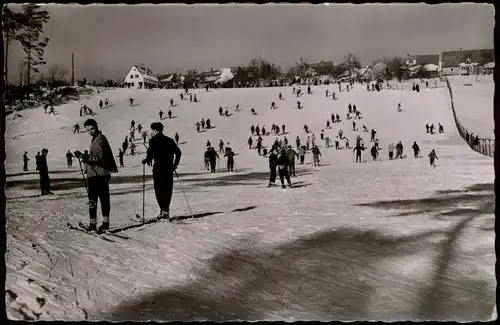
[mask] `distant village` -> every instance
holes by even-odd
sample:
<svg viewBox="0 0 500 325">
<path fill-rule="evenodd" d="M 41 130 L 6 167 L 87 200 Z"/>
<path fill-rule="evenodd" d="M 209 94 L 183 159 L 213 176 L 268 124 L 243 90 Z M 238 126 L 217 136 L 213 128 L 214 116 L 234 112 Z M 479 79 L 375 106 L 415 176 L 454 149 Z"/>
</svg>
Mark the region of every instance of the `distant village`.
<svg viewBox="0 0 500 325">
<path fill-rule="evenodd" d="M 156 74 L 143 64 L 132 66 L 121 83 L 114 85 L 117 86 L 140 89 L 163 88 L 181 88 L 187 86 L 194 88 L 226 88 L 280 86 L 296 83 L 307 84 L 325 84 L 355 80 L 374 80 L 422 78 L 434 78 L 449 75 L 463 75 L 492 74 L 495 66 L 493 49 L 482 49 L 480 50 L 464 50 L 443 52 L 439 54 L 419 55 L 409 55 L 405 58 L 379 60 L 367 65 L 361 65 L 354 55 L 349 54 L 344 62 L 337 64 L 332 61 L 322 61 L 318 63 L 308 63 L 304 58 L 287 72 L 283 73 L 280 68 L 262 59 L 255 59 L 246 67 L 213 68 L 200 72 L 191 69 L 185 74 L 176 73 Z"/>
</svg>

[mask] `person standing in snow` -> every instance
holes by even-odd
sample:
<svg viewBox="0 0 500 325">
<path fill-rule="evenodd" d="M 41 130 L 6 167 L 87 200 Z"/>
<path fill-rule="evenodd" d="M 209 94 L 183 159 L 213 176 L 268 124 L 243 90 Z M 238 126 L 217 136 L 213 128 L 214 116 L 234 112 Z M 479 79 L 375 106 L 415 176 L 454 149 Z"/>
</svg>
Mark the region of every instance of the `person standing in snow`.
<svg viewBox="0 0 500 325">
<path fill-rule="evenodd" d="M 396 160 L 398 158 L 402 159 L 404 158 L 403 153 L 403 146 L 401 141 L 399 141 L 396 146 L 396 158 L 395 156 Z"/>
<path fill-rule="evenodd" d="M 276 171 L 278 164 L 278 157 L 276 151 L 277 150 L 272 150 L 269 154 L 269 158 L 270 178 L 268 186 L 270 187 L 275 185 L 276 177 Z"/>
<path fill-rule="evenodd" d="M 42 149 L 42 154 L 39 156 L 37 164 L 39 169 L 38 169 L 40 177 L 40 182 L 41 194 L 42 196 L 47 195 L 51 195 L 55 194 L 51 192 L 50 180 L 47 161 L 48 150 L 46 149 Z"/>
<path fill-rule="evenodd" d="M 74 156 L 69 149 L 66 155 L 67 163 L 67 164 L 68 167 L 72 167 L 72 160 Z"/>
<path fill-rule="evenodd" d="M 296 176 L 295 171 L 295 158 L 298 157 L 298 153 L 294 150 L 293 149 L 291 145 L 290 146 L 289 144 L 287 153 L 289 162 L 289 173 L 287 173 L 291 176 Z"/>
<path fill-rule="evenodd" d="M 357 144 L 355 148 L 354 146 L 353 152 L 357 153 L 356 154 L 355 162 L 358 163 L 358 162 L 361 163 L 362 161 L 361 157 L 362 151 L 366 150 L 365 149 L 361 144 Z"/>
<path fill-rule="evenodd" d="M 208 161 L 210 165 L 210 171 L 213 173 L 217 172 L 216 171 L 217 159 L 219 159 L 219 156 L 213 147 L 209 147 L 208 150 Z"/>
<path fill-rule="evenodd" d="M 27 155 L 28 153 L 25 151 L 23 155 L 23 171 L 28 171 L 28 163 L 29 159 Z"/>
<path fill-rule="evenodd" d="M 247 142 L 250 150 L 251 148 L 252 150 L 252 145 L 253 141 L 252 137 L 249 137 L 248 141 Z"/>
<path fill-rule="evenodd" d="M 164 128 L 162 123 L 158 122 L 151 123 L 151 132 L 152 136 L 150 140 L 146 158 L 142 162 L 142 164 L 151 163 L 154 159 L 153 172 L 153 176 L 156 199 L 161 210 L 161 212 L 158 218 L 168 218 L 170 222 L 170 207 L 173 190 L 173 174 L 176 170 L 179 164 L 182 154 L 180 149 L 172 139 L 164 135 L 163 132 Z"/>
<path fill-rule="evenodd" d="M 177 132 L 176 131 L 174 138 L 177 145 L 179 145 L 179 140 L 180 138 Z"/>
<path fill-rule="evenodd" d="M 76 150 L 75 157 L 79 159 L 81 158 L 87 172 L 87 178 L 89 205 L 89 209 L 90 225 L 88 230 L 93 231 L 102 232 L 109 229 L 110 221 L 110 201 L 109 182 L 111 178 L 111 174 L 118 172 L 112 151 L 107 139 L 98 128 L 97 122 L 93 119 L 89 119 L 84 122 L 84 126 L 89 134 L 92 138 L 90 148 L 88 155 L 83 154 Z M 97 204 L 98 198 L 100 201 L 103 220 L 102 224 L 97 230 Z"/>
<path fill-rule="evenodd" d="M 118 155 L 120 167 L 123 168 L 124 166 L 124 162 L 123 157 L 124 159 L 124 154 L 122 150 L 123 149 L 119 149 L 119 153 Z"/>
<path fill-rule="evenodd" d="M 419 158 L 420 149 L 417 143 L 416 142 L 415 140 L 414 143 L 412 146 L 412 147 L 414 154 L 414 158 Z"/>
<path fill-rule="evenodd" d="M 278 171 L 282 188 L 286 188 L 285 184 L 284 183 L 285 178 L 286 178 L 288 186 L 292 187 L 291 186 L 290 176 L 288 172 L 289 166 L 289 160 L 288 155 L 286 149 L 282 149 L 278 158 Z"/>
<path fill-rule="evenodd" d="M 393 143 L 391 143 L 388 148 L 389 156 L 389 160 L 392 160 L 394 156 L 393 155 L 393 154 L 395 147 Z"/>
<path fill-rule="evenodd" d="M 319 157 L 321 156 L 321 153 L 317 145 L 314 145 L 312 149 L 313 158 L 313 162 L 314 166 L 320 166 L 320 161 Z"/>
<path fill-rule="evenodd" d="M 233 151 L 232 151 L 230 147 L 226 148 L 226 153 L 225 151 L 224 157 L 227 157 L 227 165 L 228 171 L 232 172 L 234 168 L 234 157 L 235 155 Z"/>
<path fill-rule="evenodd" d="M 435 163 L 435 159 L 438 159 L 437 155 L 434 149 L 433 148 L 431 152 L 428 156 L 430 160 L 429 160 L 431 168 L 432 167 L 436 167 Z"/>
<path fill-rule="evenodd" d="M 304 164 L 306 151 L 306 146 L 302 146 L 299 148 L 299 152 L 300 164 Z"/>
</svg>

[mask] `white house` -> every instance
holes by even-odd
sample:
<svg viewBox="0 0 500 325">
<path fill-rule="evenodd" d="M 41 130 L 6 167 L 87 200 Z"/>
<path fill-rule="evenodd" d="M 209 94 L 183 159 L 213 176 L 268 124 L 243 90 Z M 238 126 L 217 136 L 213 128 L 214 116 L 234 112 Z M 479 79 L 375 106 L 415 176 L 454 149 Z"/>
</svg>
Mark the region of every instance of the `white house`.
<svg viewBox="0 0 500 325">
<path fill-rule="evenodd" d="M 138 65 L 134 65 L 126 76 L 124 80 L 125 86 L 138 89 L 155 88 L 160 86 L 160 83 L 157 77 L 153 74 L 151 70 L 146 67 L 143 67 Z"/>
</svg>

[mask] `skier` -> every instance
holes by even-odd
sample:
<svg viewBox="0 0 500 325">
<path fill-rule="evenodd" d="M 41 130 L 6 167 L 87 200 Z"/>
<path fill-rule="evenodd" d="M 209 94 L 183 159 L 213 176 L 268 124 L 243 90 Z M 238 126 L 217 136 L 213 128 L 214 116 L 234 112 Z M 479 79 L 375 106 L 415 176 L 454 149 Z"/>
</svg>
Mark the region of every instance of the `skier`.
<svg viewBox="0 0 500 325">
<path fill-rule="evenodd" d="M 282 124 L 282 131 L 283 135 L 286 134 L 285 127 L 286 129 L 286 125 L 284 124 Z M 279 134 L 279 131 L 278 132 Z"/>
<path fill-rule="evenodd" d="M 130 105 L 131 106 L 133 106 L 134 99 L 132 98 L 129 99 Z"/>
<path fill-rule="evenodd" d="M 208 140 L 207 139 L 206 147 L 211 147 L 211 142 Z"/>
<path fill-rule="evenodd" d="M 47 195 L 51 195 L 55 194 L 50 191 L 50 181 L 47 160 L 48 150 L 44 148 L 43 150 L 42 148 L 42 154 L 38 157 L 38 161 L 37 162 L 40 179 L 40 183 L 41 193 L 42 196 Z"/>
<path fill-rule="evenodd" d="M 125 153 L 128 147 L 128 139 L 126 138 L 122 144 L 122 148 L 124 152 Z"/>
<path fill-rule="evenodd" d="M 262 126 L 262 135 L 266 136 L 267 135 L 266 131 L 265 126 Z"/>
<path fill-rule="evenodd" d="M 352 107 L 351 103 L 349 103 L 348 108 L 348 112 L 351 113 L 352 113 Z"/>
<path fill-rule="evenodd" d="M 332 99 L 335 100 L 336 100 L 336 93 L 334 92 L 332 92 Z"/>
<path fill-rule="evenodd" d="M 50 109 L 48 115 L 53 114 L 51 115 L 56 115 L 55 112 L 54 108 L 51 104 Z"/>
<path fill-rule="evenodd" d="M 438 159 L 437 155 L 434 149 L 432 149 L 432 150 L 428 156 L 429 158 L 430 166 L 432 167 L 436 167 L 435 163 L 435 159 Z"/>
<path fill-rule="evenodd" d="M 319 157 L 321 156 L 321 153 L 317 145 L 314 145 L 313 149 L 312 147 L 313 160 L 314 166 L 320 166 L 320 161 Z"/>
<path fill-rule="evenodd" d="M 430 128 L 430 127 L 428 123 L 427 122 L 425 128 L 426 126 L 426 132 L 427 134 L 431 132 L 429 132 Z"/>
<path fill-rule="evenodd" d="M 279 94 L 279 100 L 283 100 L 283 97 L 281 91 Z"/>
<path fill-rule="evenodd" d="M 277 150 L 272 150 L 269 155 L 269 162 L 270 174 L 270 178 L 269 182 L 268 187 L 274 186 L 275 185 L 276 177 L 276 171 L 278 164 L 278 157 L 276 151 Z"/>
<path fill-rule="evenodd" d="M 119 158 L 119 163 L 121 168 L 125 167 L 124 166 L 124 162 L 123 160 L 124 154 L 121 148 L 119 149 L 119 153 L 117 157 Z"/>
<path fill-rule="evenodd" d="M 299 151 L 300 164 L 304 164 L 306 151 L 306 146 L 302 146 L 298 149 Z"/>
<path fill-rule="evenodd" d="M 352 127 L 353 131 L 357 131 L 356 126 L 356 124 L 354 120 L 352 123 Z"/>
<path fill-rule="evenodd" d="M 210 149 L 212 148 L 208 147 L 205 152 L 204 155 L 204 166 L 207 171 L 212 169 L 208 168 L 210 167 L 210 156 L 211 154 Z"/>
<path fill-rule="evenodd" d="M 342 140 L 343 138 L 343 130 L 341 129 L 339 129 L 338 134 L 339 139 Z"/>
<path fill-rule="evenodd" d="M 340 147 L 340 143 L 339 138 L 337 135 L 335 142 L 335 150 L 339 150 L 341 149 Z"/>
<path fill-rule="evenodd" d="M 307 125 L 304 125 L 303 129 L 307 135 L 308 132 L 309 134 L 309 129 Z"/>
<path fill-rule="evenodd" d="M 222 106 L 220 106 L 218 111 L 220 116 L 224 115 L 223 114 L 223 110 Z"/>
<path fill-rule="evenodd" d="M 363 131 L 365 132 L 369 132 L 369 131 L 365 125 L 363 125 Z"/>
<path fill-rule="evenodd" d="M 401 103 L 398 103 L 398 109 L 397 107 L 398 112 L 402 112 Z"/>
<path fill-rule="evenodd" d="M 84 122 L 84 126 L 89 134 L 92 138 L 88 156 L 76 150 L 74 156 L 79 159 L 81 158 L 87 172 L 87 178 L 89 205 L 89 212 L 90 222 L 89 231 L 96 231 L 100 233 L 109 229 L 110 205 L 110 200 L 109 183 L 112 173 L 118 172 L 112 151 L 107 139 L 98 128 L 97 122 L 93 119 L 89 119 Z M 98 199 L 100 200 L 103 219 L 102 225 L 97 230 L 97 203 Z"/>
<path fill-rule="evenodd" d="M 207 129 L 211 129 L 211 123 L 210 119 L 207 119 L 206 122 L 206 127 Z"/>
<path fill-rule="evenodd" d="M 371 155 L 373 160 L 376 161 L 378 157 L 379 154 L 376 146 L 374 144 L 371 149 Z"/>
<path fill-rule="evenodd" d="M 290 146 L 289 144 L 287 153 L 289 162 L 289 175 L 292 176 L 296 176 L 295 171 L 295 158 L 298 157 L 298 153 L 294 150 L 293 149 L 291 145 Z"/>
<path fill-rule="evenodd" d="M 28 171 L 28 163 L 29 159 L 27 155 L 28 153 L 25 151 L 23 155 L 23 171 Z"/>
<path fill-rule="evenodd" d="M 198 102 L 196 94 L 194 94 L 194 101 L 195 103 Z"/>
<path fill-rule="evenodd" d="M 330 137 L 326 137 L 325 140 L 326 148 L 329 148 L 330 146 L 330 140 L 331 142 Z"/>
<path fill-rule="evenodd" d="M 142 162 L 143 164 L 154 161 L 153 174 L 154 185 L 156 198 L 161 211 L 157 218 L 168 218 L 169 221 L 173 221 L 170 217 L 170 205 L 172 197 L 173 187 L 173 175 L 179 164 L 182 154 L 180 148 L 175 144 L 174 140 L 163 134 L 164 127 L 162 123 L 158 122 L 151 123 L 151 132 L 152 136 L 150 140 L 150 144 L 147 150 L 147 156 Z"/>
<path fill-rule="evenodd" d="M 278 158 L 278 171 L 282 188 L 286 188 L 285 184 L 284 183 L 285 177 L 289 187 L 291 187 L 291 182 L 289 172 L 289 160 L 288 155 L 286 149 L 282 149 Z"/>
<path fill-rule="evenodd" d="M 420 149 L 417 143 L 416 142 L 415 140 L 412 146 L 413 151 L 414 155 L 414 158 L 419 158 Z"/>
<path fill-rule="evenodd" d="M 69 167 L 72 167 L 72 160 L 74 157 L 74 156 L 69 149 L 66 155 L 67 163 L 68 168 Z"/>
<path fill-rule="evenodd" d="M 219 153 L 223 153 L 224 151 L 224 143 L 222 139 L 220 139 L 219 144 Z"/>
<path fill-rule="evenodd" d="M 434 133 L 434 128 L 435 130 L 434 124 L 431 124 L 430 128 L 429 129 L 431 135 L 435 134 Z"/>
<path fill-rule="evenodd" d="M 146 141 L 148 136 L 146 131 L 142 133 L 143 143 L 146 144 Z"/>
<path fill-rule="evenodd" d="M 134 130 L 135 128 L 135 121 L 133 120 L 132 119 L 131 124 L 130 130 Z"/>
<path fill-rule="evenodd" d="M 396 145 L 396 158 L 395 156 L 396 160 L 398 158 L 402 159 L 404 158 L 403 155 L 403 146 L 401 141 L 399 141 Z"/>
<path fill-rule="evenodd" d="M 180 138 L 177 132 L 176 132 L 174 137 L 175 139 L 176 144 L 179 145 L 179 140 Z"/>
<path fill-rule="evenodd" d="M 388 148 L 389 152 L 388 150 L 389 154 L 389 160 L 392 160 L 394 156 L 393 157 L 393 152 L 395 148 L 394 144 L 392 143 L 391 143 Z"/>
<path fill-rule="evenodd" d="M 191 94 L 189 94 L 189 99 L 191 103 L 193 100 L 193 95 Z"/>
<path fill-rule="evenodd" d="M 136 146 L 134 142 L 132 142 L 130 143 L 131 155 L 134 156 L 135 154 L 135 152 Z"/>
<path fill-rule="evenodd" d="M 253 141 L 252 137 L 249 137 L 248 141 L 248 145 L 250 150 L 252 149 L 252 145 Z"/>
<path fill-rule="evenodd" d="M 326 122 L 326 127 L 327 129 L 331 129 L 330 121 L 328 119 Z"/>
<path fill-rule="evenodd" d="M 257 115 L 257 114 L 254 108 L 251 108 L 251 112 L 254 116 Z"/>
<path fill-rule="evenodd" d="M 203 118 L 202 117 L 201 122 L 202 129 L 205 129 L 205 119 Z"/>
<path fill-rule="evenodd" d="M 141 133 L 142 127 L 141 123 L 140 125 L 139 123 L 137 129 L 139 133 Z"/>
<path fill-rule="evenodd" d="M 99 104 L 100 109 L 102 109 L 103 105 L 103 101 L 101 100 L 100 99 Z"/>
<path fill-rule="evenodd" d="M 341 120 L 338 114 L 336 114 L 336 122 L 339 123 L 341 122 Z"/>
<path fill-rule="evenodd" d="M 302 107 L 300 101 L 297 101 L 297 107 L 298 109 L 302 109 Z"/>
<path fill-rule="evenodd" d="M 169 104 L 170 102 L 170 107 L 174 107 L 174 102 L 173 98 L 171 98 Z"/>
<path fill-rule="evenodd" d="M 439 134 L 444 133 L 444 129 L 442 125 L 439 123 L 438 124 L 438 130 Z"/>
<path fill-rule="evenodd" d="M 298 150 L 300 147 L 301 142 L 299 136 L 297 136 L 295 142 L 296 142 L 296 146 Z"/>
<path fill-rule="evenodd" d="M 349 142 L 349 140 L 346 136 L 345 141 L 345 148 L 347 149 L 351 149 Z"/>
<path fill-rule="evenodd" d="M 327 88 L 325 92 L 326 96 L 327 98 L 329 96 L 329 92 Z"/>
<path fill-rule="evenodd" d="M 39 171 L 39 164 L 40 152 L 37 152 L 36 156 L 35 157 L 36 169 L 34 170 Z"/>
<path fill-rule="evenodd" d="M 320 136 L 321 140 L 324 140 L 324 130 L 321 130 Z"/>
<path fill-rule="evenodd" d="M 353 152 L 357 153 L 356 154 L 356 158 L 355 162 L 358 163 L 358 162 L 360 163 L 362 162 L 361 157 L 362 151 L 366 150 L 365 149 L 361 144 L 357 144 L 355 148 L 354 146 Z"/>
<path fill-rule="evenodd" d="M 107 107 L 109 103 L 107 97 L 105 100 L 105 107 Z"/>
<path fill-rule="evenodd" d="M 232 172 L 234 167 L 234 157 L 235 155 L 233 151 L 232 151 L 230 147 L 226 148 L 226 153 L 225 151 L 224 157 L 227 157 L 227 165 L 228 171 Z"/>
<path fill-rule="evenodd" d="M 271 110 L 276 109 L 274 100 L 271 104 Z"/>
<path fill-rule="evenodd" d="M 309 135 L 306 139 L 306 148 L 308 152 L 310 148 L 310 137 Z"/>
<path fill-rule="evenodd" d="M 164 113 L 163 112 L 160 108 L 159 113 L 159 119 L 162 120 L 163 118 Z"/>
<path fill-rule="evenodd" d="M 196 122 L 196 124 L 195 124 L 198 134 L 200 131 L 201 123 L 200 122 Z"/>
<path fill-rule="evenodd" d="M 371 133 L 371 137 L 370 142 L 374 142 L 375 140 L 375 136 L 377 132 L 373 129 L 372 129 Z"/>
</svg>

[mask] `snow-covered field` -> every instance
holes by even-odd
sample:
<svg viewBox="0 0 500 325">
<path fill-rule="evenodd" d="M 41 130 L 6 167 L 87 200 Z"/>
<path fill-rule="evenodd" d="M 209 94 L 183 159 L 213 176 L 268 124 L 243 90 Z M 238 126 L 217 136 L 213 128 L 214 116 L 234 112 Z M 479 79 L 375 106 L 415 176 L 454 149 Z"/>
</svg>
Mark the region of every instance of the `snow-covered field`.
<svg viewBox="0 0 500 325">
<path fill-rule="evenodd" d="M 7 142 L 7 308 L 10 319 L 59 320 L 338 320 L 381 320 L 428 319 L 474 321 L 490 319 L 495 301 L 493 207 L 493 160 L 471 151 L 455 131 L 447 88 L 423 89 L 418 94 L 409 90 L 386 90 L 371 93 L 359 84 L 351 91 L 337 92 L 338 101 L 324 95 L 325 86 L 313 87 L 314 94 L 300 97 L 304 109 L 298 110 L 291 88 L 196 90 L 200 103 L 180 102 L 179 90 L 108 90 L 88 100 L 57 107 L 58 116 L 46 116 L 41 108 L 21 112 L 23 117 L 8 121 Z M 113 243 L 65 228 L 66 222 L 88 222 L 86 196 L 78 165 L 68 170 L 64 153 L 88 148 L 90 140 L 86 133 L 72 134 L 71 126 L 86 119 L 79 116 L 80 105 L 86 104 L 97 112 L 96 120 L 117 154 L 132 119 L 146 127 L 158 119 L 158 107 L 167 113 L 170 96 L 180 105 L 172 109 L 175 118 L 163 121 L 168 136 L 179 133 L 183 154 L 171 209 L 173 215 L 189 215 L 184 193 L 197 218 L 185 220 L 185 224 L 158 223 L 121 232 L 130 239 L 113 238 Z M 322 167 L 313 167 L 311 154 L 306 155 L 306 165 L 297 165 L 296 189 L 267 188 L 268 162 L 246 146 L 252 124 L 265 125 L 268 130 L 272 124 L 286 124 L 290 143 L 298 136 L 305 142 L 304 123 L 315 133 L 322 155 Z M 324 132 L 333 140 L 341 127 L 354 145 L 356 134 L 345 117 L 348 103 L 356 104 L 364 117 L 357 125 L 377 129 L 382 159 L 354 165 L 352 150 L 326 149 L 318 134 L 333 111 L 345 121 Z M 111 178 L 113 228 L 134 223 L 130 218 L 142 211 L 142 164 L 145 150 L 138 145 L 139 156 L 125 156 L 125 167 Z M 222 172 L 226 163 L 220 162 L 221 173 L 207 174 L 202 168 L 203 153 L 207 139 L 215 146 L 221 138 L 237 152 L 235 173 Z M 32 158 L 29 172 L 22 172 L 22 153 L 27 150 L 30 158 L 46 147 L 54 197 L 38 197 L 38 178 Z M 153 218 L 158 212 L 148 166 L 146 190 L 146 215 Z M 408 159 L 389 161 L 386 153 L 388 144 L 402 140 Z M 491 104 L 485 93 L 474 85 L 464 97 Z M 215 128 L 198 134 L 193 125 L 202 118 L 210 118 Z M 425 122 L 444 125 L 445 134 L 431 136 L 425 133 Z M 434 148 L 439 158 L 437 168 L 429 168 L 427 154 Z M 410 149 L 414 140 L 420 145 L 424 159 L 414 159 Z M 493 106 L 477 105 L 473 113 L 487 117 Z M 99 100 L 107 97 L 112 105 L 102 110 L 96 108 Z M 231 109 L 231 117 L 219 117 L 217 110 L 221 106 Z M 263 144 L 270 147 L 276 136 L 266 136 Z M 137 106 L 128 106 L 129 97 L 134 97 Z M 397 113 L 397 103 L 401 102 L 404 112 Z M 274 99 L 279 109 L 268 109 Z M 359 133 L 369 144 L 369 133 Z M 277 100 L 280 90 L 286 99 Z M 259 115 L 250 114 L 252 106 Z M 238 103 L 241 111 L 233 111 Z"/>
</svg>

